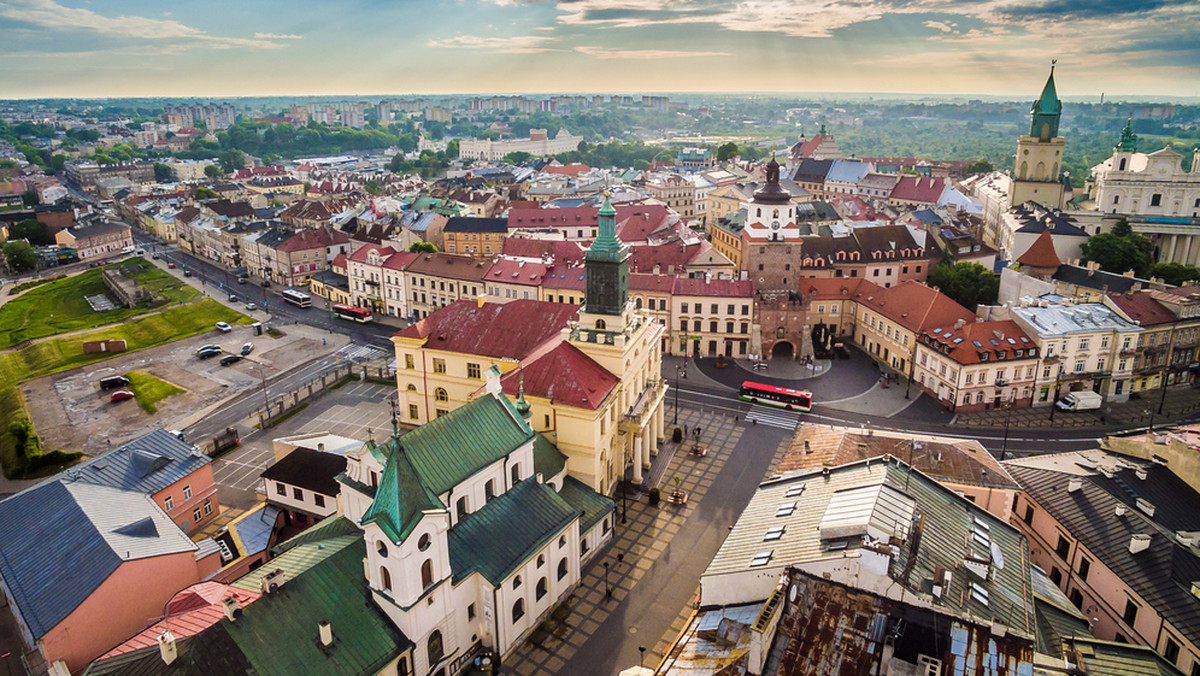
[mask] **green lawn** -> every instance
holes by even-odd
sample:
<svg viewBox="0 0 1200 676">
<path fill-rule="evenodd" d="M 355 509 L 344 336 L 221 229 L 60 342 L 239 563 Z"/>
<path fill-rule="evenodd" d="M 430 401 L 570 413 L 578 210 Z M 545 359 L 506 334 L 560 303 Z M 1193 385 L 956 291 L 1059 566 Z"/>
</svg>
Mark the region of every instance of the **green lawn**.
<svg viewBox="0 0 1200 676">
<path fill-rule="evenodd" d="M 143 304 L 133 308 L 120 308 L 100 313 L 94 312 L 84 296 L 103 294 L 107 288 L 103 281 L 100 269 L 91 269 L 73 277 L 59 279 L 32 290 L 0 307 L 0 349 L 12 347 L 24 341 L 77 330 L 114 324 L 156 310 Z M 138 282 L 157 297 L 164 298 L 171 304 L 186 303 L 200 296 L 200 292 L 141 258 L 134 258 L 104 267 L 122 267 L 139 272 Z"/>
<path fill-rule="evenodd" d="M 124 374 L 130 381 L 130 387 L 139 406 L 148 413 L 153 414 L 157 411 L 157 402 L 170 396 L 184 392 L 185 390 L 142 371 L 132 371 Z"/>
</svg>

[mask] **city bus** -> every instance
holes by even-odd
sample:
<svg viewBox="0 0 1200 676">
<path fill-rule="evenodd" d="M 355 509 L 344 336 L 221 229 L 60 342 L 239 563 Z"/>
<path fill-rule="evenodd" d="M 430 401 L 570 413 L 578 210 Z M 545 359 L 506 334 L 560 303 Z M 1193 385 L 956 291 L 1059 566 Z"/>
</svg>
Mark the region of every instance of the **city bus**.
<svg viewBox="0 0 1200 676">
<path fill-rule="evenodd" d="M 812 395 L 810 391 L 792 389 L 757 383 L 750 381 L 744 381 L 740 389 L 739 398 L 746 401 L 798 411 L 806 412 L 811 410 L 812 400 Z"/>
<path fill-rule="evenodd" d="M 294 305 L 304 308 L 310 307 L 312 302 L 310 295 L 291 289 L 287 289 L 281 292 L 281 295 L 284 300 Z"/>
<path fill-rule="evenodd" d="M 334 315 L 340 318 L 359 322 L 363 323 L 372 321 L 372 312 L 368 309 L 345 305 L 338 304 L 332 306 L 332 311 Z"/>
</svg>

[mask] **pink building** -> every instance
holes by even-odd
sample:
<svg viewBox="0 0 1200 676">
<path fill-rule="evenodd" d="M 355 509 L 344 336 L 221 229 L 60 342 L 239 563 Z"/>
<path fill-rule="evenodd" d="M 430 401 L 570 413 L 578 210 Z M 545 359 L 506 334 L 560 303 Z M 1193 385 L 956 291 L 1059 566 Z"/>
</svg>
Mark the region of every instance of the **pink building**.
<svg viewBox="0 0 1200 676">
<path fill-rule="evenodd" d="M 61 230 L 55 234 L 55 241 L 61 247 L 74 249 L 81 260 L 120 254 L 124 249 L 133 245 L 130 227 L 121 223 L 101 221 L 91 224 L 74 227 Z"/>
<path fill-rule="evenodd" d="M 1200 495 L 1180 474 L 1181 468 L 1195 467 L 1195 450 L 1173 455 L 1166 450 L 1175 444 L 1154 440 L 1141 443 L 1139 452 L 1120 455 L 1102 450 L 1055 454 L 1010 461 L 1005 465 L 1024 490 L 1014 501 L 1013 523 L 1028 537 L 1031 561 L 1048 572 L 1050 579 L 1092 623 L 1096 638 L 1150 647 L 1186 674 L 1200 674 L 1200 557 L 1197 553 L 1197 533 L 1200 529 Z"/>
</svg>

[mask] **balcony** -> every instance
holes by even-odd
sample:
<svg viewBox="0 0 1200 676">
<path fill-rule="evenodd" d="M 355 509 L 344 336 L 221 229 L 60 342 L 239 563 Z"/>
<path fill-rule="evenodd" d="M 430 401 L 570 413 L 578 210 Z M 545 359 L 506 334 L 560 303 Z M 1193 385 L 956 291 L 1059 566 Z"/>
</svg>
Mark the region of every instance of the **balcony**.
<svg viewBox="0 0 1200 676">
<path fill-rule="evenodd" d="M 634 433 L 640 432 L 648 421 L 649 416 L 657 407 L 664 397 L 667 389 L 666 381 L 662 379 L 648 381 L 627 412 L 622 416 L 621 427 L 624 431 Z"/>
<path fill-rule="evenodd" d="M 1119 355 L 1126 357 L 1133 356 L 1137 352 L 1136 348 L 1132 347 L 1128 347 L 1120 350 Z"/>
<path fill-rule="evenodd" d="M 1055 364 L 1059 363 L 1062 359 L 1061 355 L 1046 355 L 1042 361 L 1046 364 Z"/>
</svg>

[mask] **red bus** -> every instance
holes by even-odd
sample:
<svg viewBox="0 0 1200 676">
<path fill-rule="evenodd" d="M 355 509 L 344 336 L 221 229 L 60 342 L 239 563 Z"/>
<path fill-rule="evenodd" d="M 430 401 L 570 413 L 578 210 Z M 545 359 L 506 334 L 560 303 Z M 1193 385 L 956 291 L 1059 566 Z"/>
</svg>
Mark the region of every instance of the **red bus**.
<svg viewBox="0 0 1200 676">
<path fill-rule="evenodd" d="M 372 321 L 372 312 L 368 309 L 345 305 L 338 304 L 331 307 L 333 314 L 340 318 L 351 320 L 363 323 Z"/>
<path fill-rule="evenodd" d="M 806 412 L 811 410 L 812 402 L 812 395 L 811 391 L 798 390 L 757 383 L 750 381 L 744 381 L 740 389 L 739 398 L 746 401 L 793 410 Z"/>
</svg>

